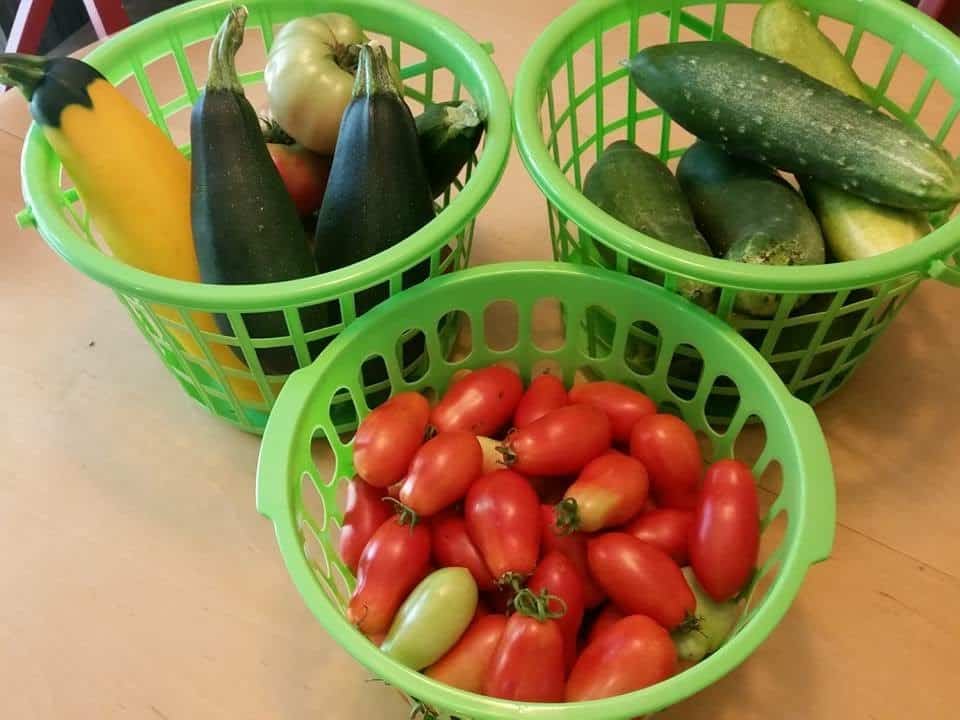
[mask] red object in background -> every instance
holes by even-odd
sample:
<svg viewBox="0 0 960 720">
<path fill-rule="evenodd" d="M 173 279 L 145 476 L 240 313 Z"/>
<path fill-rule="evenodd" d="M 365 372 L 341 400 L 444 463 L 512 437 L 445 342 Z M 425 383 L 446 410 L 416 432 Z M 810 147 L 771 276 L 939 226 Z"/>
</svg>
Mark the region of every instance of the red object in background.
<svg viewBox="0 0 960 720">
<path fill-rule="evenodd" d="M 960 21 L 960 3 L 956 0 L 921 0 L 918 4 L 918 9 L 934 18 L 949 28 L 955 31 Z"/>
<path fill-rule="evenodd" d="M 51 13 L 53 0 L 22 0 L 19 5 L 11 29 L 6 46 L 6 52 L 14 52 L 35 54 L 38 50 L 41 38 Z M 119 0 L 83 0 L 93 28 L 98 39 L 102 39 L 129 26 L 131 23 Z"/>
</svg>

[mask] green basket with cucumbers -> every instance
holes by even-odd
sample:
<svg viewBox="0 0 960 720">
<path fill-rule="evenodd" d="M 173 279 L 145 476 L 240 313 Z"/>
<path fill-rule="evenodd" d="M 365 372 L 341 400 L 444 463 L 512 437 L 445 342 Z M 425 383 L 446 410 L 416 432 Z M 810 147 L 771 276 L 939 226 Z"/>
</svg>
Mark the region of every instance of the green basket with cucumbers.
<svg viewBox="0 0 960 720">
<path fill-rule="evenodd" d="M 508 156 L 512 132 L 507 91 L 487 49 L 450 21 L 415 4 L 375 0 L 249 0 L 244 7 L 225 0 L 198 0 L 175 7 L 117 34 L 81 60 L 4 54 L 0 59 L 0 80 L 21 88 L 36 120 L 25 141 L 22 168 L 25 209 L 17 218 L 23 226 L 34 226 L 58 254 L 80 271 L 113 289 L 142 333 L 186 393 L 216 415 L 250 432 L 260 432 L 288 374 L 309 364 L 337 334 L 377 304 L 428 278 L 460 270 L 469 262 L 476 217 L 498 183 Z M 407 374 L 421 373 L 426 349 L 414 336 L 398 352 Z M 364 377 L 371 391 L 388 392 L 386 368 L 368 368 Z M 344 403 L 338 416 L 342 428 L 356 422 L 355 412 Z"/>
<path fill-rule="evenodd" d="M 770 0 L 766 2 L 673 2 L 604 0 L 580 3 L 549 25 L 528 53 L 515 82 L 514 116 L 519 148 L 528 170 L 547 198 L 551 239 L 556 259 L 611 268 L 663 286 L 708 309 L 736 328 L 770 363 L 794 394 L 815 404 L 842 387 L 921 280 L 932 278 L 960 287 L 960 223 L 951 217 L 960 197 L 960 171 L 951 152 L 960 147 L 955 121 L 960 111 L 960 39 L 921 13 L 896 0 L 839 3 L 822 0 Z M 690 400 L 702 371 L 703 361 L 692 349 L 671 363 L 671 383 L 681 400 Z M 658 336 L 638 328 L 625 347 L 626 361 L 642 371 L 657 354 Z M 736 400 L 732 389 L 715 388 L 706 412 L 722 420 Z M 596 344 L 609 346 L 610 320 L 598 313 L 586 318 Z"/>
</svg>

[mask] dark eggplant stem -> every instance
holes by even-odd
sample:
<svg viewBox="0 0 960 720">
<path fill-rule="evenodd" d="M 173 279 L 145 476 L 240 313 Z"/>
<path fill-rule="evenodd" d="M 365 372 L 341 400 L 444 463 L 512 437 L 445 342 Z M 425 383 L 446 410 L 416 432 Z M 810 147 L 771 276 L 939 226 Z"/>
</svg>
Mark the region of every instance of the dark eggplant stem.
<svg viewBox="0 0 960 720">
<path fill-rule="evenodd" d="M 236 68 L 236 55 L 243 42 L 245 25 L 249 13 L 244 5 L 232 7 L 211 44 L 209 59 L 209 74 L 206 89 L 219 90 L 227 90 L 243 95 L 243 87 L 239 79 Z"/>
<path fill-rule="evenodd" d="M 403 97 L 390 72 L 390 61 L 385 48 L 377 43 L 367 43 L 359 46 L 359 56 L 355 81 L 352 93 L 353 98 L 385 93 Z"/>
</svg>

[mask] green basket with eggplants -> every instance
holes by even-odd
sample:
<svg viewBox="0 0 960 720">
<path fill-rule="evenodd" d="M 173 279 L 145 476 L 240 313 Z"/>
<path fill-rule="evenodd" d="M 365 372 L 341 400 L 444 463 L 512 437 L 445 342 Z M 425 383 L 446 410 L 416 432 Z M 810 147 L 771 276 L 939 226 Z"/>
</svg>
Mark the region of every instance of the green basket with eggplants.
<svg viewBox="0 0 960 720">
<path fill-rule="evenodd" d="M 930 215 L 935 231 L 908 246 L 870 258 L 812 266 L 779 267 L 737 263 L 684 251 L 642 234 L 608 216 L 581 193 L 586 173 L 605 146 L 625 138 L 673 164 L 694 139 L 635 88 L 621 62 L 649 45 L 708 39 L 750 44 L 750 28 L 760 2 L 681 0 L 591 0 L 581 2 L 553 21 L 531 47 L 517 75 L 514 96 L 514 119 L 518 145 L 525 165 L 547 199 L 550 232 L 555 258 L 655 278 L 672 292 L 689 280 L 718 289 L 715 314 L 738 330 L 772 366 L 794 394 L 814 405 L 842 387 L 921 281 L 931 278 L 959 287 L 960 219 L 950 218 L 951 208 Z M 954 123 L 960 113 L 960 38 L 900 0 L 801 0 L 825 33 L 837 40 L 880 108 L 920 129 L 956 153 L 960 134 Z M 676 361 L 669 378 L 689 398 L 696 390 L 704 359 L 688 348 Z M 768 293 L 777 301 L 773 317 L 753 317 L 737 312 L 735 303 L 742 293 Z M 657 335 L 640 330 L 631 337 L 627 352 L 636 366 L 649 366 L 657 352 Z M 737 394 L 730 387 L 718 389 L 711 408 L 719 417 L 728 416 Z M 589 318 L 596 342 L 609 343 L 610 320 L 599 314 Z M 866 47 L 882 48 L 884 62 L 863 68 L 857 59 Z"/>
<path fill-rule="evenodd" d="M 280 552 L 303 600 L 334 639 L 374 675 L 441 717 L 481 720 L 583 720 L 624 720 L 660 710 L 705 688 L 735 668 L 760 645 L 786 613 L 811 565 L 828 557 L 834 537 L 835 497 L 831 464 L 822 431 L 810 406 L 793 397 L 758 352 L 718 319 L 655 285 L 609 271 L 561 263 L 491 264 L 428 281 L 385 302 L 343 332 L 310 367 L 294 372 L 281 393 L 264 433 L 257 474 L 257 507 L 273 522 Z M 462 692 L 416 673 L 384 654 L 345 619 L 344 611 L 355 580 L 336 553 L 345 485 L 354 474 L 351 439 L 338 433 L 332 410 L 347 395 L 362 418 L 373 405 L 362 383 L 362 368 L 369 363 L 386 364 L 392 392 L 419 391 L 433 397 L 445 391 L 455 372 L 499 362 L 513 364 L 526 381 L 539 372 L 554 371 L 569 385 L 578 373 L 627 383 L 644 391 L 664 409 L 677 413 L 698 432 L 712 459 L 737 457 L 752 465 L 760 484 L 764 516 L 759 571 L 747 590 L 744 616 L 726 643 L 701 663 L 660 684 L 623 696 L 577 704 L 518 703 Z M 680 347 L 695 347 L 705 365 L 694 397 L 685 399 L 671 385 L 667 372 Z M 658 331 L 657 353 L 648 372 L 638 372 L 623 356 L 631 331 L 640 325 Z M 708 422 L 707 400 L 718 383 L 736 388 L 740 399 L 729 426 L 718 427 Z M 403 376 L 397 349 L 411 332 L 423 336 L 429 359 L 418 377 Z M 596 345 L 583 319 L 598 309 L 610 317 L 612 348 Z M 439 330 L 454 321 L 462 329 L 455 355 L 444 351 Z"/>
<path fill-rule="evenodd" d="M 309 347 L 328 341 L 360 315 L 356 298 L 366 291 L 386 296 L 397 294 L 412 282 L 403 275 L 412 268 L 428 265 L 430 275 L 449 273 L 468 265 L 477 214 L 492 194 L 506 165 L 512 135 L 508 93 L 487 49 L 450 21 L 412 3 L 383 0 L 248 0 L 249 18 L 238 65 L 250 101 L 258 106 L 267 54 L 281 25 L 300 16 L 331 12 L 349 13 L 372 38 L 380 39 L 401 69 L 407 99 L 415 115 L 427 103 L 470 98 L 485 114 L 486 128 L 482 148 L 438 202 L 441 212 L 425 227 L 383 253 L 333 272 L 279 283 L 229 286 L 192 283 L 153 275 L 125 264 L 103 251 L 76 190 L 70 187 L 60 162 L 38 127 L 32 127 L 25 141 L 22 162 L 22 188 L 27 207 L 17 218 L 22 226 L 34 226 L 54 250 L 77 269 L 114 290 L 140 330 L 187 393 L 214 414 L 250 432 L 261 432 L 285 375 L 268 375 L 258 360 L 257 349 L 292 348 L 301 367 L 311 362 Z M 83 58 L 123 89 L 129 87 L 152 120 L 188 152 L 190 111 L 206 77 L 209 42 L 232 6 L 231 0 L 196 0 L 158 14 L 110 38 Z M 246 318 L 262 313 L 282 313 L 288 333 L 281 337 L 251 339 Z M 225 314 L 235 331 L 234 337 L 199 329 L 191 314 L 197 311 Z M 216 359 L 221 345 L 241 350 L 247 368 L 226 367 Z M 322 305 L 330 325 L 304 330 L 300 313 Z M 153 84 L 165 72 L 181 82 L 163 92 Z M 177 339 L 189 333 L 199 351 L 187 351 Z M 345 409 L 339 418 L 343 426 L 356 421 Z M 407 372 L 416 372 L 417 356 L 408 363 Z"/>
</svg>

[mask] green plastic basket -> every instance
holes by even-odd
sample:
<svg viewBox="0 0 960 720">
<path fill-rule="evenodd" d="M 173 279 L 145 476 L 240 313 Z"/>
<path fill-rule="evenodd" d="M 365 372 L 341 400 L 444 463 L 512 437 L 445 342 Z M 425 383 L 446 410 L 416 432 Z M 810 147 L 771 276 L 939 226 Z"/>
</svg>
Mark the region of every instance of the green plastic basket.
<svg viewBox="0 0 960 720">
<path fill-rule="evenodd" d="M 549 224 L 555 258 L 586 264 L 604 264 L 592 244 L 597 241 L 615 254 L 615 269 L 624 272 L 637 265 L 661 271 L 664 286 L 673 291 L 684 277 L 720 288 L 717 315 L 737 329 L 768 360 L 793 393 L 814 405 L 836 391 L 848 378 L 921 280 L 932 277 L 960 287 L 957 252 L 960 247 L 960 222 L 942 211 L 931 218 L 939 229 L 911 246 L 866 260 L 811 267 L 772 267 L 740 264 L 683 251 L 645 236 L 608 216 L 579 193 L 584 176 L 603 147 L 620 138 L 635 141 L 673 165 L 694 139 L 634 88 L 620 62 L 647 45 L 708 38 L 749 44 L 749 33 L 759 2 L 684 0 L 588 0 L 580 3 L 555 20 L 531 47 L 516 78 L 514 98 L 514 120 L 520 152 L 526 167 L 548 200 Z M 803 0 L 827 34 L 837 40 L 885 110 L 908 122 L 914 122 L 955 153 L 960 149 L 960 131 L 953 126 L 960 111 L 960 38 L 899 0 Z M 760 319 L 736 314 L 733 309 L 738 292 L 757 291 L 779 295 L 778 311 L 772 318 Z M 687 357 L 675 367 L 674 380 L 693 390 L 698 359 Z M 869 46 L 886 60 L 872 64 L 859 55 Z M 797 298 L 810 295 L 812 300 L 796 310 Z"/>
<path fill-rule="evenodd" d="M 310 367 L 294 373 L 281 393 L 264 434 L 257 475 L 257 509 L 273 521 L 281 554 L 303 599 L 333 638 L 376 676 L 434 710 L 464 719 L 609 720 L 632 718 L 667 707 L 703 689 L 736 667 L 761 644 L 788 610 L 810 565 L 827 558 L 833 543 L 835 504 L 832 470 L 824 438 L 811 407 L 793 397 L 755 350 L 721 321 L 656 286 L 611 272 L 559 263 L 520 263 L 485 266 L 429 281 L 386 302 L 342 333 Z M 761 569 L 748 594 L 747 610 L 734 636 L 717 652 L 693 668 L 661 684 L 636 693 L 589 703 L 544 705 L 509 702 L 458 691 L 408 669 L 384 655 L 345 619 L 343 612 L 355 580 L 335 552 L 342 515 L 339 498 L 354 470 L 350 442 L 337 434 L 331 411 L 345 394 L 363 417 L 370 409 L 359 375 L 362 364 L 385 362 L 393 392 L 413 390 L 442 394 L 457 370 L 508 361 L 516 365 L 524 378 L 553 367 L 569 384 L 577 372 L 632 383 L 691 423 L 716 458 L 737 456 L 752 463 L 770 504 L 765 517 Z M 705 367 L 697 392 L 690 400 L 675 391 L 666 375 L 674 355 L 683 345 L 698 349 Z M 411 330 L 423 332 L 430 359 L 420 378 L 404 378 L 398 360 L 398 342 Z M 629 334 L 636 326 L 659 333 L 658 354 L 649 375 L 637 374 L 630 366 Z M 730 426 L 722 431 L 706 419 L 708 397 L 717 382 L 737 388 L 740 401 Z M 582 319 L 600 309 L 613 321 L 612 348 L 597 346 Z M 443 352 L 438 329 L 457 317 L 462 327 L 459 360 Z M 516 316 L 515 333 L 505 318 Z"/>
<path fill-rule="evenodd" d="M 26 138 L 22 161 L 23 194 L 28 208 L 19 215 L 20 225 L 34 225 L 57 253 L 79 270 L 114 290 L 144 335 L 187 393 L 215 414 L 251 432 L 261 432 L 284 376 L 266 375 L 259 365 L 255 348 L 292 346 L 302 367 L 310 362 L 307 343 L 334 336 L 356 319 L 355 294 L 372 286 L 392 295 L 404 289 L 403 271 L 428 261 L 432 276 L 463 268 L 469 259 L 476 216 L 492 193 L 504 170 L 511 142 L 509 98 L 500 75 L 487 50 L 451 21 L 411 3 L 388 0 L 248 0 L 249 16 L 245 40 L 237 62 L 253 103 L 265 96 L 261 87 L 266 53 L 279 26 L 295 17 L 323 12 L 344 12 L 353 16 L 373 37 L 380 37 L 402 69 L 408 100 L 415 113 L 425 101 L 470 98 L 488 114 L 483 149 L 439 202 L 442 210 L 434 221 L 398 245 L 370 259 L 330 273 L 282 283 L 238 286 L 215 286 L 168 279 L 127 266 L 103 251 L 75 190 L 69 188 L 59 160 L 35 125 Z M 206 77 L 208 44 L 232 4 L 229 0 L 199 0 L 165 11 L 120 33 L 84 58 L 114 83 L 139 88 L 142 105 L 152 120 L 180 143 L 189 143 L 188 114 Z M 284 312 L 290 334 L 277 338 L 249 339 L 243 313 Z M 234 337 L 199 330 L 189 313 L 194 310 L 226 314 L 234 327 Z M 303 333 L 298 311 L 316 304 L 327 304 L 337 324 Z M 249 370 L 222 367 L 210 349 L 218 345 L 240 346 Z M 180 77 L 181 85 L 159 98 L 151 84 L 166 65 L 166 74 Z M 188 332 L 201 352 L 186 352 L 174 336 Z M 252 392 L 236 392 L 238 386 L 252 387 Z"/>
</svg>

